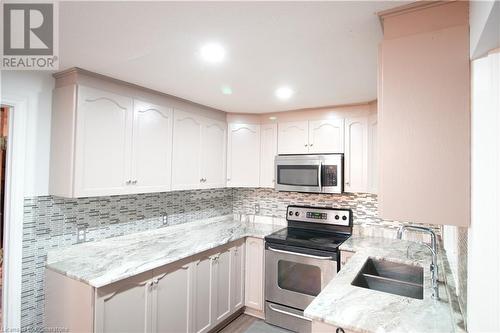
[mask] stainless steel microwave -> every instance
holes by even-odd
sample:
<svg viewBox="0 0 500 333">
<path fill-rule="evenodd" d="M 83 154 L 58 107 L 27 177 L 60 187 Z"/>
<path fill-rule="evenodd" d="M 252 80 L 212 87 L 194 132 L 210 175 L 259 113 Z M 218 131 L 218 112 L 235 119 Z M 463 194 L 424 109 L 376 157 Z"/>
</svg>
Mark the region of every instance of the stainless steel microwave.
<svg viewBox="0 0 500 333">
<path fill-rule="evenodd" d="M 275 189 L 279 191 L 308 192 L 315 193 L 343 193 L 343 154 L 322 154 L 320 155 L 277 155 L 275 159 Z"/>
</svg>

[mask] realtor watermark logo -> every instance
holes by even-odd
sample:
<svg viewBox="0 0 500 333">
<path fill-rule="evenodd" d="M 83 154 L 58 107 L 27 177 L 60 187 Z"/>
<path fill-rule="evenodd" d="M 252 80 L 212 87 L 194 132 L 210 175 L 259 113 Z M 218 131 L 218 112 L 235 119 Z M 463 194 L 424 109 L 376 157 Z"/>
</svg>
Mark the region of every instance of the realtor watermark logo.
<svg viewBox="0 0 500 333">
<path fill-rule="evenodd" d="M 3 30 L 2 35 L 3 52 L 0 65 L 1 70 L 58 70 L 57 3 L 53 2 L 22 3 L 18 2 L 2 3 Z"/>
</svg>

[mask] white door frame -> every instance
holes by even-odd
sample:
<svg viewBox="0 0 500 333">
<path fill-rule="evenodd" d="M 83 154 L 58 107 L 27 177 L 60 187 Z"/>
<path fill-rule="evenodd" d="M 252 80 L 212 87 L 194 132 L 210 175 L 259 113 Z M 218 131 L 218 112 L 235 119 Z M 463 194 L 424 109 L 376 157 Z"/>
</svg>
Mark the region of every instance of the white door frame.
<svg viewBox="0 0 500 333">
<path fill-rule="evenodd" d="M 8 118 L 9 124 L 7 147 L 5 188 L 4 241 L 2 308 L 2 331 L 11 331 L 20 329 L 21 323 L 21 292 L 22 270 L 22 248 L 25 168 L 27 105 L 27 98 L 1 98 L 1 104 L 10 107 Z"/>
</svg>

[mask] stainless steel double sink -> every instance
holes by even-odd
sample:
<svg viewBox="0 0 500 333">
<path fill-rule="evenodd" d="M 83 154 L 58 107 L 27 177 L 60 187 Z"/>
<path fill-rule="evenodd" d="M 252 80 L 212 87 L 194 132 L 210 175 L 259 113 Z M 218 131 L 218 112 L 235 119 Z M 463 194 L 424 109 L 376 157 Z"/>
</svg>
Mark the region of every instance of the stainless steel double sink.
<svg viewBox="0 0 500 333">
<path fill-rule="evenodd" d="M 408 265 L 385 260 L 380 260 L 372 258 L 368 258 L 351 284 L 355 286 L 388 293 L 416 299 L 423 299 L 423 268 L 419 266 Z"/>
</svg>

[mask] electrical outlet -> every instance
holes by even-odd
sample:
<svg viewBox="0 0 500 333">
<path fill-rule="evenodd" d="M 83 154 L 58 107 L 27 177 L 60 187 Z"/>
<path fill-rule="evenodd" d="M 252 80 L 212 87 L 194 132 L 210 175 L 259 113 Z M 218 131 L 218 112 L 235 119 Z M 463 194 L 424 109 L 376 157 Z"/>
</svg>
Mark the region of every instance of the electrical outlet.
<svg viewBox="0 0 500 333">
<path fill-rule="evenodd" d="M 254 211 L 255 215 L 259 214 L 260 210 L 260 206 L 259 204 L 255 204 L 254 207 Z"/>
<path fill-rule="evenodd" d="M 77 231 L 77 243 L 87 242 L 87 228 L 78 228 Z"/>
<path fill-rule="evenodd" d="M 164 214 L 161 214 L 162 220 L 162 224 L 164 225 L 168 225 L 168 215 L 166 213 L 162 213 Z"/>
</svg>

